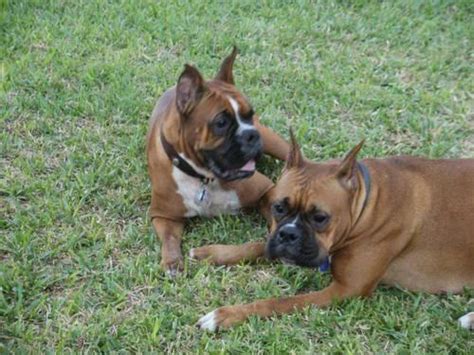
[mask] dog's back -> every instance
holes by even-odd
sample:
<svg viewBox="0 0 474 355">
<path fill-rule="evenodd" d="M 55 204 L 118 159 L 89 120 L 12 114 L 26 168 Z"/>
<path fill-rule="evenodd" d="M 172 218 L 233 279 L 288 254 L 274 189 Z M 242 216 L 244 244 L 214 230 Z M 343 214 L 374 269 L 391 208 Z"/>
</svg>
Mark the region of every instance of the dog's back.
<svg viewBox="0 0 474 355">
<path fill-rule="evenodd" d="M 397 284 L 413 290 L 422 290 L 432 292 L 460 292 L 464 286 L 474 287 L 474 159 L 453 159 L 433 160 L 410 157 L 396 157 L 381 161 L 384 166 L 382 176 L 390 175 L 390 179 L 401 179 L 394 190 L 390 185 L 390 199 L 395 202 L 403 195 L 404 206 L 393 218 L 402 228 L 410 230 L 409 242 L 387 271 L 383 281 L 393 284 Z M 408 228 L 404 223 L 410 219 L 417 222 Z M 406 218 L 407 214 L 419 216 L 416 218 Z"/>
</svg>

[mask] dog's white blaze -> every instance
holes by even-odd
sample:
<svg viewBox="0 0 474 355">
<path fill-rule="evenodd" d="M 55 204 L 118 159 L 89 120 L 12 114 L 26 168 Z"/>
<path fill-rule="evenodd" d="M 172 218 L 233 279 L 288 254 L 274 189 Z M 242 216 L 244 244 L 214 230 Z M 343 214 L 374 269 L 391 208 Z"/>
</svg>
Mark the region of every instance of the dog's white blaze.
<svg viewBox="0 0 474 355">
<path fill-rule="evenodd" d="M 236 100 L 230 97 L 228 97 L 230 103 L 234 111 L 235 116 L 239 126 L 237 133 L 239 134 L 246 130 L 256 130 L 254 126 L 250 124 L 243 122 L 240 116 L 239 110 L 239 106 Z"/>
<path fill-rule="evenodd" d="M 212 311 L 199 319 L 198 324 L 201 330 L 207 330 L 213 332 L 215 331 L 217 327 L 216 316 L 216 311 Z"/>
<path fill-rule="evenodd" d="M 198 179 L 190 176 L 181 171 L 177 167 L 173 166 L 172 175 L 177 187 L 177 193 L 182 197 L 186 210 L 185 217 L 204 216 L 209 217 L 216 216 L 223 213 L 236 213 L 241 206 L 237 193 L 233 190 L 223 190 L 218 180 L 211 181 L 207 186 L 210 202 L 206 205 L 197 204 L 195 198 L 201 188 L 201 181 Z M 187 161 L 191 165 L 200 173 L 203 173 L 201 169 L 196 169 L 195 165 L 188 159 L 181 155 L 181 157 Z"/>
<path fill-rule="evenodd" d="M 296 223 L 299 217 L 298 215 L 294 220 L 289 223 L 286 223 L 284 226 L 296 227 Z"/>
<path fill-rule="evenodd" d="M 458 321 L 461 326 L 462 327 L 467 329 L 474 330 L 474 312 L 471 312 L 459 318 Z"/>
</svg>

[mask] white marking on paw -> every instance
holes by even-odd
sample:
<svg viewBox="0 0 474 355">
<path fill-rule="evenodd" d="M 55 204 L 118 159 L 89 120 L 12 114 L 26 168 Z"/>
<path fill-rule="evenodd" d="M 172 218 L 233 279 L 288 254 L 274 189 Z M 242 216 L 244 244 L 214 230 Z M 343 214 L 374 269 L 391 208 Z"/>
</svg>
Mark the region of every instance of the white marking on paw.
<svg viewBox="0 0 474 355">
<path fill-rule="evenodd" d="M 189 257 L 192 259 L 196 258 L 195 257 L 195 250 L 194 248 L 190 250 L 189 253 Z"/>
<path fill-rule="evenodd" d="M 211 312 L 200 318 L 197 324 L 202 330 L 207 330 L 212 332 L 216 331 L 217 327 L 216 318 L 216 312 L 215 310 Z"/>
<path fill-rule="evenodd" d="M 471 312 L 459 318 L 458 321 L 461 327 L 462 327 L 466 329 L 474 330 L 474 312 Z"/>
</svg>

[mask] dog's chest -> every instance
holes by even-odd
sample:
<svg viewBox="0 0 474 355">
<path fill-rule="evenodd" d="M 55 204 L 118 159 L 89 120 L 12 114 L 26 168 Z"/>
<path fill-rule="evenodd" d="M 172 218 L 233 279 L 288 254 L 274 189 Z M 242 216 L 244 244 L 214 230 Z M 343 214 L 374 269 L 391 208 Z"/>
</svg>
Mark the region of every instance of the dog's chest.
<svg viewBox="0 0 474 355">
<path fill-rule="evenodd" d="M 201 216 L 215 216 L 224 213 L 236 213 L 241 206 L 238 196 L 234 190 L 223 190 L 218 181 L 211 182 L 206 186 L 206 190 L 208 201 L 200 203 L 198 197 L 203 188 L 201 182 L 197 179 L 187 175 L 175 167 L 174 166 L 172 174 L 177 187 L 177 192 L 182 198 L 187 211 L 186 212 L 185 217 Z"/>
</svg>

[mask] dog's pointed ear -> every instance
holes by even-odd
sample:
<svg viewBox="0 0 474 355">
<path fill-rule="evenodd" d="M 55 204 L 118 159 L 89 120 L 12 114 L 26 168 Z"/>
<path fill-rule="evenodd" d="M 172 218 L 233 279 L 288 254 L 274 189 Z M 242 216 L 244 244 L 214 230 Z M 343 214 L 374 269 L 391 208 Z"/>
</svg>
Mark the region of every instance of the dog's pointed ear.
<svg viewBox="0 0 474 355">
<path fill-rule="evenodd" d="M 233 65 L 238 51 L 236 46 L 234 46 L 231 54 L 224 59 L 218 72 L 215 78 L 216 80 L 220 80 L 230 84 L 234 85 L 233 70 Z"/>
<path fill-rule="evenodd" d="M 351 190 L 355 189 L 357 186 L 356 172 L 357 164 L 357 155 L 365 143 L 363 139 L 359 144 L 354 147 L 345 157 L 339 166 L 336 175 L 341 184 L 345 187 Z"/>
<path fill-rule="evenodd" d="M 284 169 L 287 170 L 293 168 L 301 168 L 304 164 L 304 158 L 302 154 L 301 149 L 299 145 L 296 140 L 294 133 L 291 126 L 289 130 L 290 134 L 290 149 L 286 162 Z"/>
<path fill-rule="evenodd" d="M 178 80 L 176 91 L 176 105 L 179 112 L 183 115 L 188 115 L 197 104 L 205 91 L 205 83 L 203 78 L 199 72 L 196 68 L 190 65 L 186 64 L 184 70 L 181 74 Z"/>
</svg>

